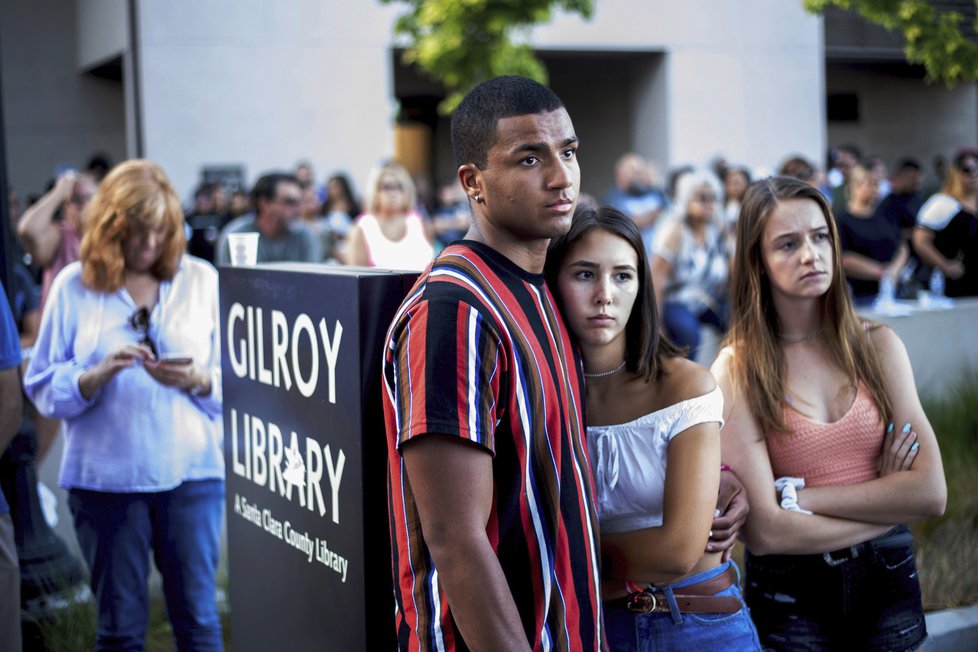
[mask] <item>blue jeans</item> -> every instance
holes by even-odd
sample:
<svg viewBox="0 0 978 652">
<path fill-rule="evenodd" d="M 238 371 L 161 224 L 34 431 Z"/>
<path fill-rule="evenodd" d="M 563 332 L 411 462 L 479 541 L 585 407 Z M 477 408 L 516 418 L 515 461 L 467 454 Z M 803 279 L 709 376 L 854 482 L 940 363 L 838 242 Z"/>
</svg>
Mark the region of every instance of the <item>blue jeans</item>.
<svg viewBox="0 0 978 652">
<path fill-rule="evenodd" d="M 80 546 L 91 575 L 91 584 L 98 606 L 97 650 L 143 650 L 148 621 L 149 605 L 148 594 L 149 550 L 153 551 L 155 563 L 162 576 L 167 609 L 178 650 L 223 650 L 221 623 L 217 612 L 215 575 L 219 558 L 219 539 L 224 507 L 225 481 L 218 479 L 185 482 L 170 491 L 147 493 L 114 493 L 74 489 L 69 491 L 69 502 Z"/>
<path fill-rule="evenodd" d="M 665 301 L 663 308 L 663 320 L 666 331 L 670 339 L 678 346 L 688 348 L 687 358 L 695 359 L 701 340 L 700 329 L 701 325 L 711 325 L 718 329 L 722 335 L 727 330 L 726 313 L 726 307 L 724 302 L 718 302 L 717 308 L 718 312 L 708 307 L 701 313 L 697 315 L 689 307 L 682 303 L 673 301 Z"/>
<path fill-rule="evenodd" d="M 746 555 L 746 599 L 751 608 L 764 648 L 774 650 L 914 650 L 923 642 L 927 635 L 911 536 L 906 526 L 898 526 L 886 534 L 848 549 L 815 555 Z"/>
<path fill-rule="evenodd" d="M 731 614 L 719 614 L 684 613 L 676 615 L 667 613 L 634 614 L 621 607 L 606 605 L 604 613 L 608 647 L 614 652 L 678 650 L 736 652 L 761 649 L 757 633 L 746 605 L 738 612 Z M 734 562 L 727 562 L 716 567 L 680 580 L 670 587 L 676 593 L 681 593 L 681 587 L 704 581 L 722 574 Z M 715 594 L 719 596 L 733 596 L 742 599 L 740 588 L 735 584 Z"/>
</svg>

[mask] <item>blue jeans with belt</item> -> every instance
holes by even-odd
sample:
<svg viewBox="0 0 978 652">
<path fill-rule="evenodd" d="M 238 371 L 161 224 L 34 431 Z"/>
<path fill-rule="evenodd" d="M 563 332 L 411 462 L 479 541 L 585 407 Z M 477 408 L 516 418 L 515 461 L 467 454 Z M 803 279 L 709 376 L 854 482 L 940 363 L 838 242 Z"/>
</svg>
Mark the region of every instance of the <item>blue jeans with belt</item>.
<svg viewBox="0 0 978 652">
<path fill-rule="evenodd" d="M 774 650 L 912 650 L 918 648 L 927 636 L 911 534 L 906 526 L 899 526 L 884 535 L 849 548 L 822 554 L 746 556 L 745 598 L 752 611 L 764 648 Z"/>
<path fill-rule="evenodd" d="M 608 648 L 614 652 L 678 650 L 697 651 L 740 652 L 761 649 L 757 633 L 746 605 L 735 613 L 682 613 L 672 609 L 667 613 L 635 614 L 620 606 L 612 606 L 606 602 L 604 611 Z M 730 561 L 708 570 L 684 578 L 669 586 L 668 591 L 682 594 L 682 587 L 705 581 L 722 574 L 731 566 L 737 567 Z M 735 583 L 714 595 L 742 598 L 739 584 Z"/>
<path fill-rule="evenodd" d="M 170 491 L 142 493 L 114 493 L 76 489 L 69 490 L 69 502 L 80 546 L 91 575 L 91 585 L 97 601 L 98 615 L 96 650 L 143 650 L 149 613 L 148 584 L 150 549 L 162 577 L 168 615 L 173 629 L 178 651 L 223 649 L 221 625 L 216 605 L 216 571 L 220 554 L 219 539 L 223 516 L 225 488 L 223 478 L 185 482 Z"/>
</svg>

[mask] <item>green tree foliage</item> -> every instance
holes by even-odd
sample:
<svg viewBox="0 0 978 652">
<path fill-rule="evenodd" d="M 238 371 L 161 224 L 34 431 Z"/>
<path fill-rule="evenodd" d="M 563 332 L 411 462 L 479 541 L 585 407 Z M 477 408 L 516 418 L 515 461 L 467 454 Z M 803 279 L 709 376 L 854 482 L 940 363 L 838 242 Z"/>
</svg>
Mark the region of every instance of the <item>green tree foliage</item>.
<svg viewBox="0 0 978 652">
<path fill-rule="evenodd" d="M 804 0 L 804 6 L 809 11 L 818 13 L 830 6 L 856 13 L 868 21 L 892 31 L 899 30 L 905 35 L 905 54 L 909 62 L 923 65 L 929 78 L 942 81 L 950 87 L 959 83 L 978 80 L 978 45 L 963 33 L 963 15 L 950 11 L 940 11 L 924 0 Z M 971 24 L 972 31 L 978 26 Z"/>
<path fill-rule="evenodd" d="M 445 114 L 454 109 L 466 92 L 479 83 L 499 75 L 521 75 L 546 83 L 547 77 L 545 68 L 525 40 L 533 26 L 549 22 L 555 9 L 578 14 L 589 20 L 593 11 L 593 0 L 380 0 L 385 4 L 406 4 L 408 8 L 395 23 L 395 35 L 407 37 L 409 43 L 403 58 L 404 63 L 417 66 L 424 72 L 443 83 L 450 94 L 440 107 Z"/>
</svg>

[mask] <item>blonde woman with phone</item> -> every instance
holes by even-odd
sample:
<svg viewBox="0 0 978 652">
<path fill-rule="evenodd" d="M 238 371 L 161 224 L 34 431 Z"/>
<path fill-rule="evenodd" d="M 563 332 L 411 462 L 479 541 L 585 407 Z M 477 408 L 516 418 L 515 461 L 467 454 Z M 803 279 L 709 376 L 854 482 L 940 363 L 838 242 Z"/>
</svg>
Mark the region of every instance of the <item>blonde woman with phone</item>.
<svg viewBox="0 0 978 652">
<path fill-rule="evenodd" d="M 184 218 L 178 198 L 164 172 L 151 161 L 135 160 L 120 164 L 108 174 L 89 205 L 79 261 L 68 265 L 55 279 L 25 379 L 26 391 L 42 414 L 65 420 L 66 445 L 59 484 L 67 489 L 78 540 L 90 573 L 98 610 L 97 649 L 142 649 L 147 628 L 149 551 L 160 572 L 177 649 L 218 650 L 223 646 L 215 599 L 215 579 L 224 502 L 224 475 L 217 272 L 209 263 L 185 254 Z"/>
</svg>

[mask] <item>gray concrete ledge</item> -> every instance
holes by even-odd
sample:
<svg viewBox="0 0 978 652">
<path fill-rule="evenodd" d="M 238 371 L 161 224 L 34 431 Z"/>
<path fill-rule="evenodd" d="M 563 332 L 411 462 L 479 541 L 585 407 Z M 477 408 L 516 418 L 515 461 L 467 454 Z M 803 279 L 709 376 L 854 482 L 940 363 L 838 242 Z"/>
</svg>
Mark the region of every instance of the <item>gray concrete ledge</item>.
<svg viewBox="0 0 978 652">
<path fill-rule="evenodd" d="M 930 640 L 926 648 L 926 652 L 978 652 L 978 604 L 970 607 L 931 612 L 925 615 Z"/>
</svg>

